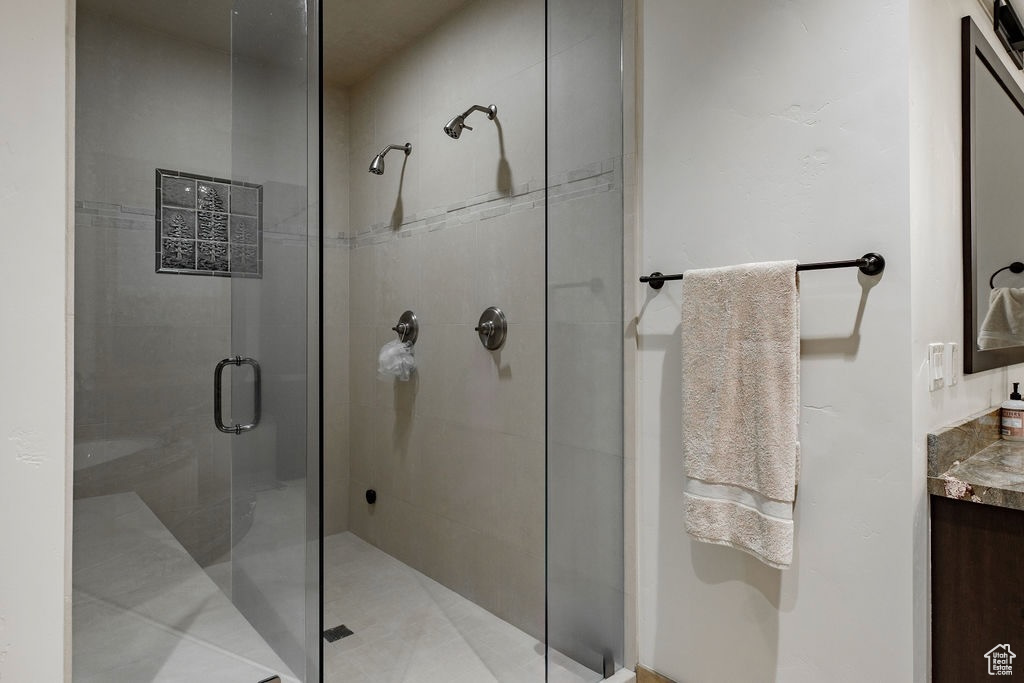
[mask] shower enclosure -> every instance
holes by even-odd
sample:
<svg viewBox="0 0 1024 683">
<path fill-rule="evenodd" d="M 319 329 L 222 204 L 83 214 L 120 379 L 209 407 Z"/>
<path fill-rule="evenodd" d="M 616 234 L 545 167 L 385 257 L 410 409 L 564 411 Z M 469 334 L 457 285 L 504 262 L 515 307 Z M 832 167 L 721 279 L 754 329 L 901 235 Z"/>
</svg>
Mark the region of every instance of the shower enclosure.
<svg viewBox="0 0 1024 683">
<path fill-rule="evenodd" d="M 77 0 L 77 38 L 73 676 L 76 681 L 218 680 L 231 681 L 596 681 L 623 665 L 622 248 L 621 2 L 608 0 L 412 0 L 390 3 L 296 0 L 175 1 Z"/>
</svg>

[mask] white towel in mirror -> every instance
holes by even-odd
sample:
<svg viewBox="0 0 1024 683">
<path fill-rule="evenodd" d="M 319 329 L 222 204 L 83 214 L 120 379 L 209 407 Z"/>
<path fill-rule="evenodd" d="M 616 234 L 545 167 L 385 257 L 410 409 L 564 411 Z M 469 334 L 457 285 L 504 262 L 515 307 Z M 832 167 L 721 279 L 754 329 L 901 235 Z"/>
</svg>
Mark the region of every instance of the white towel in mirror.
<svg viewBox="0 0 1024 683">
<path fill-rule="evenodd" d="M 1024 345 L 1024 288 L 997 287 L 991 290 L 989 300 L 989 309 L 981 326 L 978 341 L 978 348 L 983 350 Z"/>
</svg>

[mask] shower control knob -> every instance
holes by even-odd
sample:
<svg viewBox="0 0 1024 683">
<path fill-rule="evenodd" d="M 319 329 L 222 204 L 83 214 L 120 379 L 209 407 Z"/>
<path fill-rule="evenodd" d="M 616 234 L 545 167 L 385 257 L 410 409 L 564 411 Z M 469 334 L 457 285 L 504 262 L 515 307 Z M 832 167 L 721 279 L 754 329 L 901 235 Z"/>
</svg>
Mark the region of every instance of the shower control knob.
<svg viewBox="0 0 1024 683">
<path fill-rule="evenodd" d="M 492 306 L 486 309 L 482 314 L 475 329 L 482 344 L 487 350 L 496 350 L 502 347 L 507 336 L 507 322 L 505 314 L 497 307 Z"/>
<path fill-rule="evenodd" d="M 411 344 L 415 344 L 418 338 L 419 325 L 417 317 L 413 311 L 407 310 L 402 315 L 396 325 L 390 329 L 396 332 L 401 342 Z"/>
<path fill-rule="evenodd" d="M 367 489 L 365 493 L 365 499 L 368 504 L 375 504 L 377 498 L 377 494 L 375 490 L 371 489 Z"/>
</svg>

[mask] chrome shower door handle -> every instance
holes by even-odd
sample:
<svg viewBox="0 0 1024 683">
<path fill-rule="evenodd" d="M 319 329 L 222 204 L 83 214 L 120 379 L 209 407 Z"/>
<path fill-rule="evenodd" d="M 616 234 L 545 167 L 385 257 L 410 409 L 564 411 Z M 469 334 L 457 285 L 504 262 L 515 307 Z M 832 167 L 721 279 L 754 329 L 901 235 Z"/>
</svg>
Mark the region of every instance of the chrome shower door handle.
<svg viewBox="0 0 1024 683">
<path fill-rule="evenodd" d="M 261 415 L 261 368 L 255 359 L 237 356 L 224 359 L 217 364 L 214 373 L 214 421 L 218 430 L 225 433 L 236 434 L 252 430 L 259 424 Z M 222 378 L 224 368 L 228 365 L 240 366 L 243 364 L 251 365 L 254 372 L 254 414 L 252 422 L 247 424 L 238 424 L 228 427 L 223 423 L 222 402 Z"/>
</svg>

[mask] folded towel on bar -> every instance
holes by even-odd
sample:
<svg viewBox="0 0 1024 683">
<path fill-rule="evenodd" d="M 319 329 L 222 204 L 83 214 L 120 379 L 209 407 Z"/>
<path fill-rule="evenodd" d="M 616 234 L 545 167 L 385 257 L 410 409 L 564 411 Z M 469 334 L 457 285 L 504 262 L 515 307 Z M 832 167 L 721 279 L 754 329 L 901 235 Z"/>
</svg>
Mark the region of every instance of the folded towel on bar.
<svg viewBox="0 0 1024 683">
<path fill-rule="evenodd" d="M 1016 288 L 998 287 L 991 290 L 989 300 L 989 307 L 979 332 L 978 347 L 983 350 L 1024 345 L 1024 289 Z"/>
<path fill-rule="evenodd" d="M 683 445 L 687 477 L 684 495 L 687 533 L 700 541 L 731 546 L 749 553 L 771 566 L 786 569 L 793 559 L 793 512 L 799 468 L 799 310 L 797 261 L 782 261 L 684 272 L 682 294 Z"/>
</svg>

